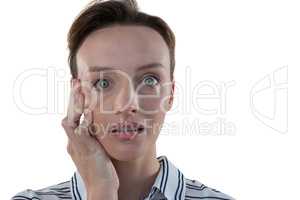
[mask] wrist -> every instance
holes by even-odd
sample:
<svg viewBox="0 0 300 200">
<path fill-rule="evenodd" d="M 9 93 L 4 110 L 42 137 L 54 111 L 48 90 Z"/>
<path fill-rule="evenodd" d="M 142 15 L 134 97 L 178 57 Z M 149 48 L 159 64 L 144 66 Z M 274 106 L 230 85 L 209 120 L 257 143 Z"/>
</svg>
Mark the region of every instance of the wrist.
<svg viewBox="0 0 300 200">
<path fill-rule="evenodd" d="M 97 194 L 88 194 L 87 199 L 88 200 L 118 200 L 118 196 L 117 192 L 113 193 L 103 192 L 105 193 Z"/>
<path fill-rule="evenodd" d="M 118 200 L 118 195 L 116 194 L 102 194 L 100 195 L 89 195 L 87 198 L 87 200 Z"/>
<path fill-rule="evenodd" d="M 93 188 L 88 189 L 87 194 L 87 200 L 103 200 L 101 199 L 110 200 L 117 200 L 118 198 L 118 189 L 111 187 L 100 187 L 91 189 Z"/>
</svg>

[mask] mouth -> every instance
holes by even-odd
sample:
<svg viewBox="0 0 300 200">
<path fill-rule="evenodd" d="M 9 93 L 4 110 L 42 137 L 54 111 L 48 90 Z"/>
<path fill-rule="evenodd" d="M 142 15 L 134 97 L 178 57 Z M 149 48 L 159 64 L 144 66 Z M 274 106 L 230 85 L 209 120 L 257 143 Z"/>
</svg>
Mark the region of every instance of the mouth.
<svg viewBox="0 0 300 200">
<path fill-rule="evenodd" d="M 138 126 L 140 127 L 133 128 L 127 127 L 115 128 L 110 131 L 113 133 L 125 133 L 129 134 L 138 133 L 142 133 L 144 130 L 145 129 L 144 126 Z"/>
<path fill-rule="evenodd" d="M 121 122 L 123 123 L 118 123 L 113 126 L 110 130 L 111 134 L 117 136 L 117 138 L 121 139 L 122 140 L 133 140 L 136 136 L 140 135 L 145 132 L 145 127 L 143 124 L 135 122 Z"/>
</svg>

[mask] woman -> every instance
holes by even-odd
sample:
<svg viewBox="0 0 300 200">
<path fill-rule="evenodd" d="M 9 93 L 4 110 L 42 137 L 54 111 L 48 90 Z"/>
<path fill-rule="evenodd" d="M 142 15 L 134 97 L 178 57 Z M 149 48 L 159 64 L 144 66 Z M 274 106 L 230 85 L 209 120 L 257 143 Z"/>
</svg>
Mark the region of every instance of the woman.
<svg viewBox="0 0 300 200">
<path fill-rule="evenodd" d="M 175 36 L 167 24 L 161 18 L 140 12 L 135 1 L 114 1 L 94 1 L 83 10 L 72 25 L 68 35 L 69 58 L 70 70 L 72 75 L 70 100 L 66 117 L 62 121 L 62 125 L 68 137 L 68 145 L 67 149 L 77 169 L 72 178 L 68 181 L 37 190 L 25 190 L 15 195 L 12 199 L 16 200 L 31 199 L 52 200 L 56 199 L 93 200 L 103 199 L 107 200 L 160 199 L 232 199 L 232 197 L 204 185 L 198 181 L 186 178 L 180 170 L 165 156 L 156 156 L 156 142 L 167 111 L 171 109 L 173 101 L 175 83 L 173 75 L 175 64 Z"/>
</svg>

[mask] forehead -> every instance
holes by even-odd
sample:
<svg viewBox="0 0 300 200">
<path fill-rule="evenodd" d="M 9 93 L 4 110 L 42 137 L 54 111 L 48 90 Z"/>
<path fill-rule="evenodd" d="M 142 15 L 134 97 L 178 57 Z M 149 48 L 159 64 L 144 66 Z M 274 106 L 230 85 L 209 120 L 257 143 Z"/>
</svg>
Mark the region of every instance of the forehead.
<svg viewBox="0 0 300 200">
<path fill-rule="evenodd" d="M 153 29 L 145 26 L 124 26 L 117 25 L 105 28 L 95 31 L 88 36 L 80 47 L 76 56 L 79 74 L 87 72 L 90 66 L 115 66 L 119 69 L 126 71 L 134 71 L 138 67 L 150 63 L 161 63 L 168 71 L 170 66 L 170 60 L 168 47 L 160 34 Z"/>
</svg>

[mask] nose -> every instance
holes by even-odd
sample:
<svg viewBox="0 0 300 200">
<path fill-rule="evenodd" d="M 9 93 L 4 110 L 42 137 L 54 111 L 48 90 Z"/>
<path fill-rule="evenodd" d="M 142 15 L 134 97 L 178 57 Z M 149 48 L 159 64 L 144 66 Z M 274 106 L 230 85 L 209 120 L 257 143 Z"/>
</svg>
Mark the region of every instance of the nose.
<svg viewBox="0 0 300 200">
<path fill-rule="evenodd" d="M 114 105 L 115 109 L 114 107 L 115 114 L 125 113 L 126 114 L 133 115 L 137 113 L 138 109 L 138 97 L 134 89 L 129 85 L 124 86 L 117 95 L 115 99 Z"/>
</svg>

